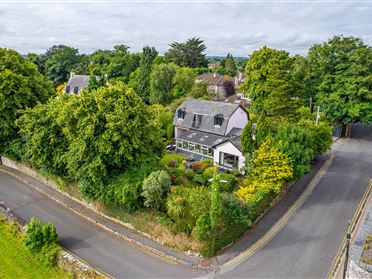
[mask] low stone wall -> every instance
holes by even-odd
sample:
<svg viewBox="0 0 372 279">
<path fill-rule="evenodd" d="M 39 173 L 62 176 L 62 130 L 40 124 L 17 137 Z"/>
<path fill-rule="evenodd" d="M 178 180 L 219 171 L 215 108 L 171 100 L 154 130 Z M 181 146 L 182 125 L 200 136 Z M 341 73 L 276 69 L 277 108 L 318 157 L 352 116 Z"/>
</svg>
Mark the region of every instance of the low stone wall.
<svg viewBox="0 0 372 279">
<path fill-rule="evenodd" d="M 28 166 L 22 163 L 15 161 L 12 160 L 5 157 L 1 156 L 1 159 L 2 165 L 18 170 L 23 173 L 53 188 L 58 189 L 58 185 L 52 180 L 46 178 L 38 173 L 37 171 L 33 170 Z"/>
</svg>

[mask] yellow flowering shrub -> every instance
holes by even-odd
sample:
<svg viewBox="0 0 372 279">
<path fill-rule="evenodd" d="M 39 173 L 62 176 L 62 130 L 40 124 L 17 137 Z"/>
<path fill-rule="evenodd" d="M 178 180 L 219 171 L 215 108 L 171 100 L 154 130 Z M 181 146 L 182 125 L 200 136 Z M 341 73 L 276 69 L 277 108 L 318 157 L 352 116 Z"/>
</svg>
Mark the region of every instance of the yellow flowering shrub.
<svg viewBox="0 0 372 279">
<path fill-rule="evenodd" d="M 253 161 L 253 169 L 243 182 L 241 187 L 236 192 L 237 196 L 246 201 L 252 204 L 258 201 L 267 193 L 271 191 L 279 193 L 286 181 L 293 177 L 293 169 L 291 165 L 291 159 L 285 154 L 279 151 L 271 140 L 268 140 L 263 143 L 257 151 Z"/>
</svg>

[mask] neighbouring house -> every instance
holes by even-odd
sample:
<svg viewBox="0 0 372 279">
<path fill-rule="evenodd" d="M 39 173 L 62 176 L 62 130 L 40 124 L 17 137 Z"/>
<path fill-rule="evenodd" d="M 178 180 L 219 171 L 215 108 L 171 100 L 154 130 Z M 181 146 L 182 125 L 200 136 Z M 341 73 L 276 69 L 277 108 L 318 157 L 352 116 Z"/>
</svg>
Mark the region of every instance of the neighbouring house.
<svg viewBox="0 0 372 279">
<path fill-rule="evenodd" d="M 249 119 L 249 114 L 241 105 L 222 102 L 191 99 L 187 99 L 180 105 L 176 111 L 173 122 L 175 129 L 176 152 L 187 154 L 199 159 L 207 157 L 213 159 L 214 163 L 223 169 L 236 169 L 243 172 L 245 164 L 245 158 L 242 153 L 242 147 L 240 141 L 240 137 L 243 129 Z"/>
<path fill-rule="evenodd" d="M 70 77 L 66 86 L 64 90 L 65 93 L 72 94 L 80 95 L 81 92 L 88 87 L 89 83 L 90 76 L 88 75 L 77 75 L 72 72 L 70 73 Z"/>
<path fill-rule="evenodd" d="M 204 82 L 207 83 L 209 93 L 213 96 L 214 100 L 225 100 L 226 98 L 225 90 L 223 84 L 226 80 L 230 81 L 234 83 L 234 87 L 237 88 L 244 80 L 244 75 L 240 72 L 238 72 L 238 75 L 234 77 L 226 76 L 216 73 L 205 73 L 199 76 L 195 79 L 195 82 L 198 83 Z"/>
</svg>

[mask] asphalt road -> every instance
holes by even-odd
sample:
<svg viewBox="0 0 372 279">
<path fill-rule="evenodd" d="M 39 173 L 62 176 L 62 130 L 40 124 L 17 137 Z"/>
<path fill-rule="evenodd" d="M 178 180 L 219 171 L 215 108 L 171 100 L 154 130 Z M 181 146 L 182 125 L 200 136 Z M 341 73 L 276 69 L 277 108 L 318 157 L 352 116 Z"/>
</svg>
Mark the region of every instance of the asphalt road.
<svg viewBox="0 0 372 279">
<path fill-rule="evenodd" d="M 226 278 L 325 278 L 346 230 L 347 224 L 351 218 L 372 176 L 372 126 L 364 127 L 354 126 L 352 132 L 352 139 L 339 141 L 339 145 L 333 163 L 312 194 L 302 207 L 278 234 L 263 248 L 237 266 L 222 268 L 216 276 Z M 27 220 L 34 216 L 44 221 L 54 223 L 62 239 L 62 245 L 95 266 L 117 278 L 173 278 L 210 277 L 214 274 L 206 274 L 202 271 L 193 269 L 180 265 L 174 265 L 150 256 L 111 234 L 95 226 L 91 223 L 79 217 L 10 176 L 0 172 L 0 200 L 22 218 Z"/>
<path fill-rule="evenodd" d="M 0 202 L 3 201 L 6 206 L 11 209 L 20 217 L 25 220 L 29 220 L 33 215 L 45 222 L 51 222 L 56 226 L 57 232 L 61 237 L 61 245 L 71 251 L 91 264 L 108 273 L 116 278 L 185 278 L 201 276 L 205 272 L 198 270 L 192 269 L 182 265 L 171 264 L 159 259 L 155 258 L 132 246 L 127 242 L 118 238 L 76 215 L 43 195 L 36 192 L 26 185 L 11 176 L 0 172 Z"/>
<path fill-rule="evenodd" d="M 348 222 L 352 217 L 366 188 L 372 176 L 372 126 L 361 126 L 355 125 L 352 130 L 352 138 L 348 140 L 343 139 L 336 151 L 334 161 L 326 174 L 319 182 L 313 193 L 301 208 L 287 224 L 267 245 L 233 269 L 230 267 L 221 269 L 220 274 L 221 278 L 326 278 L 330 267 L 347 229 Z"/>
</svg>

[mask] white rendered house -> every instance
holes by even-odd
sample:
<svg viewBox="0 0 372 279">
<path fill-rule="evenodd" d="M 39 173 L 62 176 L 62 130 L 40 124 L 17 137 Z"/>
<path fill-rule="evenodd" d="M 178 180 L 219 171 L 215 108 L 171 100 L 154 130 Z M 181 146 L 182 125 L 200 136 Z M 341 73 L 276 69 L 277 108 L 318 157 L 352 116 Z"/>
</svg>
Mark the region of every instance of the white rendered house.
<svg viewBox="0 0 372 279">
<path fill-rule="evenodd" d="M 245 165 L 245 159 L 242 153 L 240 138 L 242 131 L 249 119 L 248 112 L 240 105 L 231 103 L 201 100 L 191 99 L 186 99 L 178 108 L 174 117 L 173 123 L 175 128 L 176 151 L 199 158 L 207 157 L 213 159 L 215 164 L 224 169 L 236 169 L 243 172 Z"/>
</svg>

